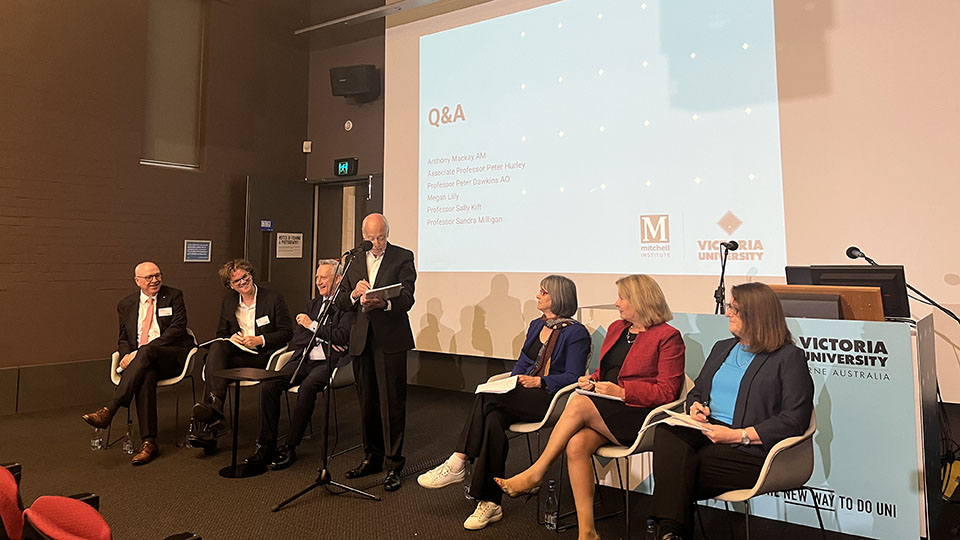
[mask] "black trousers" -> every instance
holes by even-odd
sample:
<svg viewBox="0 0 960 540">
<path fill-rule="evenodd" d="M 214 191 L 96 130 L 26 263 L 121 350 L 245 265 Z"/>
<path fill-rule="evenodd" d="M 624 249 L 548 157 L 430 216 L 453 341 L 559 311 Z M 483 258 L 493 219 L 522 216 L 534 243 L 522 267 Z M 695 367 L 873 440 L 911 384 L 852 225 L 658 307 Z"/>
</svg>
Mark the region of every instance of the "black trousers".
<svg viewBox="0 0 960 540">
<path fill-rule="evenodd" d="M 470 488 L 470 494 L 476 499 L 500 504 L 503 492 L 494 481 L 494 477 L 505 477 L 505 465 L 509 448 L 507 430 L 512 423 L 537 421 L 542 419 L 552 398 L 544 389 L 519 387 L 505 394 L 477 394 L 470 414 L 461 433 L 456 450 L 467 455 L 474 465 Z"/>
<path fill-rule="evenodd" d="M 156 346 L 148 344 L 139 348 L 133 360 L 122 373 L 112 401 L 106 405 L 114 413 L 121 407 L 128 407 L 135 397 L 141 439 L 156 439 L 158 432 L 157 403 L 157 384 L 159 380 L 175 377 L 181 373 L 190 348 L 183 347 Z"/>
<path fill-rule="evenodd" d="M 724 492 L 753 486 L 758 478 L 765 458 L 748 454 L 731 445 L 713 443 L 699 431 L 689 428 L 659 425 L 655 429 L 653 457 L 654 490 L 651 508 L 651 515 L 661 521 L 661 529 L 682 528 L 673 532 L 687 536 L 693 533 L 694 504 L 698 501 L 711 498 Z"/>
<path fill-rule="evenodd" d="M 287 444 L 294 446 L 299 445 L 314 411 L 317 394 L 325 388 L 328 383 L 330 374 L 329 364 L 326 360 L 316 361 L 307 360 L 303 362 L 292 385 L 290 381 L 300 362 L 298 357 L 286 364 L 280 371 L 284 376 L 283 378 L 263 381 L 260 388 L 260 419 L 257 443 L 268 448 L 275 448 L 277 444 L 279 419 L 282 394 L 288 389 L 299 384 L 296 406 L 293 412 Z"/>
<path fill-rule="evenodd" d="M 225 398 L 227 387 L 229 383 L 226 379 L 210 375 L 215 371 L 232 368 L 245 367 L 265 368 L 266 362 L 260 356 L 244 352 L 233 345 L 222 341 L 216 341 L 211 345 L 205 361 L 205 388 L 203 396 L 205 397 L 211 394 L 219 399 L 221 404 Z"/>
<path fill-rule="evenodd" d="M 371 328 L 363 355 L 354 357 L 353 363 L 355 376 L 358 386 L 361 414 L 362 441 L 365 454 L 375 461 L 383 459 L 385 468 L 400 473 L 405 462 L 402 452 L 404 437 L 407 378 L 407 352 L 391 353 L 384 352 L 373 336 Z"/>
</svg>

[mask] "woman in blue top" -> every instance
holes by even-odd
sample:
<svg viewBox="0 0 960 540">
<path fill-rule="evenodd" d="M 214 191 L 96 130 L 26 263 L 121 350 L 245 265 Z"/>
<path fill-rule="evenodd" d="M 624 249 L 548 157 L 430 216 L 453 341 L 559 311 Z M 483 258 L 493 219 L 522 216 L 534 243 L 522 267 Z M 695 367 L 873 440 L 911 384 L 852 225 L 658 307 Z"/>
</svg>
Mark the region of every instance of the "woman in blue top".
<svg viewBox="0 0 960 540">
<path fill-rule="evenodd" d="M 802 434 L 809 424 L 813 406 L 813 385 L 803 352 L 793 344 L 779 299 L 771 288 L 761 283 L 748 283 L 733 287 L 726 313 L 733 338 L 716 342 L 687 398 L 689 415 L 703 424 L 702 431 L 683 427 L 657 426 L 654 440 L 653 467 L 655 485 L 650 516 L 659 522 L 659 539 L 666 540 L 692 539 L 694 503 L 724 492 L 753 486 L 758 478 L 766 455 L 774 445 L 785 438 Z"/>
<path fill-rule="evenodd" d="M 577 310 L 576 285 L 566 277 L 551 274 L 541 281 L 537 308 L 544 314 L 530 323 L 524 345 L 512 373 L 518 377 L 517 387 L 506 394 L 477 394 L 472 411 L 461 433 L 455 452 L 441 465 L 421 475 L 417 483 L 426 488 L 438 488 L 464 481 L 466 460 L 475 463 L 470 488 L 470 495 L 479 501 L 475 511 L 463 524 L 466 529 L 477 530 L 503 518 L 500 504 L 503 493 L 492 478 L 504 476 L 508 445 L 506 431 L 512 423 L 538 421 L 542 419 L 554 394 L 560 389 L 575 382 L 585 371 L 591 344 L 588 331 L 581 323 L 570 318 Z"/>
</svg>

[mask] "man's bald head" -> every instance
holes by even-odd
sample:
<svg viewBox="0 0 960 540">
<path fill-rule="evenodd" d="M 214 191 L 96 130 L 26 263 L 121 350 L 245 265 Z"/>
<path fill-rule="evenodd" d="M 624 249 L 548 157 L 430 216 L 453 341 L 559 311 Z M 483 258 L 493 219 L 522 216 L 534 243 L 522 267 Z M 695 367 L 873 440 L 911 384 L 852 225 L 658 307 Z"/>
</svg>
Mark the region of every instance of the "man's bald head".
<svg viewBox="0 0 960 540">
<path fill-rule="evenodd" d="M 162 284 L 162 277 L 160 269 L 155 263 L 148 261 L 143 261 L 135 267 L 135 282 L 142 292 L 148 296 L 155 296 L 158 292 Z"/>
<path fill-rule="evenodd" d="M 389 234 L 389 224 L 386 218 L 382 214 L 376 213 L 371 213 L 364 218 L 361 228 L 362 235 L 364 240 L 369 240 L 373 245 L 371 251 L 375 257 L 381 256 L 385 251 Z"/>
</svg>

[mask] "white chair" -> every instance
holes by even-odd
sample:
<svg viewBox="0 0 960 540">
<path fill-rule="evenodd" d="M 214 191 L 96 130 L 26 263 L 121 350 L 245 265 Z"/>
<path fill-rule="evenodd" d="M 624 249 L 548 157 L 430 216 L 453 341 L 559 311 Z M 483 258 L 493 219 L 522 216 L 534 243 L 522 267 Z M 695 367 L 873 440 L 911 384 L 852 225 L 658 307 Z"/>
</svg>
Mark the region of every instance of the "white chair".
<svg viewBox="0 0 960 540">
<path fill-rule="evenodd" d="M 825 538 L 823 523 L 816 497 L 813 494 L 812 489 L 805 485 L 812 474 L 814 466 L 813 435 L 816 430 L 816 413 L 813 409 L 808 427 L 802 435 L 784 439 L 773 446 L 766 457 L 759 476 L 753 487 L 750 488 L 728 491 L 713 498 L 726 503 L 742 502 L 746 504 L 745 518 L 746 538 L 749 540 L 749 531 L 750 499 L 770 492 L 806 489 L 810 491 L 821 531 L 821 536 Z"/>
<path fill-rule="evenodd" d="M 630 529 L 629 510 L 629 487 L 630 459 L 633 455 L 653 450 L 654 429 L 646 429 L 649 425 L 667 416 L 666 410 L 676 411 L 683 410 L 685 401 L 688 394 L 694 386 L 694 381 L 686 375 L 679 397 L 675 400 L 655 408 L 647 415 L 633 444 L 629 446 L 625 446 L 609 444 L 600 447 L 595 451 L 596 456 L 615 460 L 620 487 L 624 492 L 624 509 L 596 518 L 603 519 L 621 514 L 625 514 L 625 537 L 629 538 Z M 624 480 L 624 475 L 621 471 L 621 460 L 625 460 L 626 482 Z"/>
<path fill-rule="evenodd" d="M 523 422 L 511 424 L 507 430 L 517 435 L 526 435 L 526 440 L 529 460 L 532 466 L 534 458 L 530 443 L 530 434 L 535 433 L 537 436 L 537 442 L 538 454 L 540 447 L 540 430 L 545 427 L 553 425 L 559 417 L 566 402 L 566 397 L 577 388 L 577 383 L 573 383 L 558 390 L 553 397 L 542 419 L 535 422 Z M 492 382 L 510 377 L 510 372 L 492 375 L 487 382 Z M 563 405 L 560 405 L 562 399 Z"/>
<path fill-rule="evenodd" d="M 177 385 L 186 378 L 190 379 L 192 395 L 196 403 L 195 387 L 193 373 L 195 356 L 198 351 L 196 337 L 192 330 L 188 328 L 187 331 L 193 341 L 194 346 L 188 353 L 181 373 L 174 377 L 166 379 L 159 380 L 157 384 L 157 388 Z M 117 371 L 120 360 L 120 355 L 118 351 L 114 351 L 111 357 L 111 364 L 109 374 L 111 382 L 116 386 L 120 383 L 121 376 Z M 179 415 L 180 389 L 178 385 L 175 419 L 175 433 L 180 433 L 179 426 Z M 130 413 L 130 407 L 127 407 L 127 429 L 126 436 L 130 437 L 130 427 L 132 424 Z M 110 442 L 110 427 L 108 427 L 107 438 L 107 443 L 104 447 L 105 450 L 118 441 Z M 179 439 L 175 445 L 181 446 Z"/>
<path fill-rule="evenodd" d="M 351 363 L 348 362 L 346 365 L 334 367 L 331 377 L 333 393 L 331 395 L 331 399 L 335 423 L 335 441 L 339 441 L 339 422 L 336 405 L 336 390 L 354 386 L 355 380 Z M 289 393 L 298 394 L 300 385 L 289 388 L 285 397 L 288 420 L 288 425 L 292 425 L 292 415 L 289 400 Z M 276 368 L 279 372 L 291 359 L 294 351 L 290 351 L 280 357 Z M 334 457 L 353 450 L 361 446 L 358 444 L 349 448 L 331 455 L 330 457 Z M 311 419 L 310 427 L 311 435 L 313 431 Z M 333 447 L 336 448 L 336 442 Z"/>
<path fill-rule="evenodd" d="M 541 449 L 540 430 L 556 423 L 562 413 L 568 398 L 579 385 L 575 382 L 562 388 L 555 393 L 542 419 L 535 422 L 522 422 L 511 424 L 507 430 L 516 436 L 525 435 L 528 453 L 531 466 L 534 462 L 534 458 L 530 443 L 530 434 L 535 433 L 537 437 L 537 450 L 538 456 Z M 560 475 L 556 495 L 559 503 L 562 494 L 563 475 L 565 454 L 561 454 Z M 490 377 L 487 382 L 492 382 L 510 377 L 510 371 Z M 540 509 L 540 497 L 537 497 L 537 519 L 539 524 L 543 525 L 542 516 Z M 554 530 L 558 533 L 562 532 L 569 527 L 560 527 L 559 522 Z M 571 514 L 559 514 L 559 504 L 558 505 L 558 520 Z"/>
</svg>

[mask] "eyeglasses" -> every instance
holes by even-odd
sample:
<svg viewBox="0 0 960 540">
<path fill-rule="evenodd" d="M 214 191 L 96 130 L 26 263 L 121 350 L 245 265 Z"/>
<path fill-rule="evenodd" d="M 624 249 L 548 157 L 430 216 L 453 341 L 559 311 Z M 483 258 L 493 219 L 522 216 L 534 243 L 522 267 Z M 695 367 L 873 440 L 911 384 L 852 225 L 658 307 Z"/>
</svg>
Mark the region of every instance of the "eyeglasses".
<svg viewBox="0 0 960 540">
<path fill-rule="evenodd" d="M 134 276 L 147 282 L 155 281 L 153 280 L 160 281 L 162 278 L 162 274 L 158 272 L 158 273 L 153 274 L 145 276 Z"/>
<path fill-rule="evenodd" d="M 735 315 L 739 315 L 740 313 L 740 309 L 736 306 L 732 305 L 732 304 L 728 302 L 724 304 L 725 310 Z"/>
<path fill-rule="evenodd" d="M 545 296 L 545 295 L 549 295 L 549 292 L 545 289 L 541 287 L 539 293 L 540 291 L 540 295 Z"/>
<path fill-rule="evenodd" d="M 252 278 L 252 276 L 248 273 L 244 275 L 244 276 L 231 281 L 231 285 L 238 286 L 242 285 L 249 282 Z"/>
</svg>

